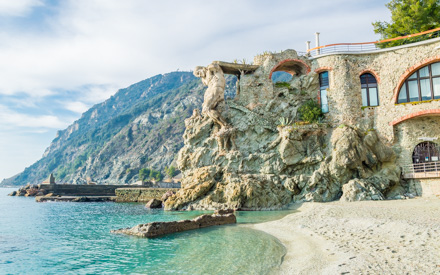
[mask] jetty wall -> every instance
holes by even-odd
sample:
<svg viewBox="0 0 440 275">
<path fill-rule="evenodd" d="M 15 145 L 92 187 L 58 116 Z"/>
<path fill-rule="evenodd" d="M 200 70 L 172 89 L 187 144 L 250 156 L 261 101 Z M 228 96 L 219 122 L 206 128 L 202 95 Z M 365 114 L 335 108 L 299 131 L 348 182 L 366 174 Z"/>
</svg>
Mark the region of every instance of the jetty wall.
<svg viewBox="0 0 440 275">
<path fill-rule="evenodd" d="M 118 202 L 147 202 L 153 199 L 161 199 L 164 194 L 168 191 L 177 192 L 180 188 L 136 188 L 129 187 L 125 188 L 118 188 L 115 192 L 117 197 L 116 200 Z"/>
<path fill-rule="evenodd" d="M 63 184 L 40 184 L 40 189 L 43 189 L 47 191 L 47 193 L 52 193 L 56 195 L 65 196 L 115 196 L 115 190 L 124 186 L 120 185 L 85 185 Z M 132 188 L 137 188 L 136 186 Z"/>
</svg>

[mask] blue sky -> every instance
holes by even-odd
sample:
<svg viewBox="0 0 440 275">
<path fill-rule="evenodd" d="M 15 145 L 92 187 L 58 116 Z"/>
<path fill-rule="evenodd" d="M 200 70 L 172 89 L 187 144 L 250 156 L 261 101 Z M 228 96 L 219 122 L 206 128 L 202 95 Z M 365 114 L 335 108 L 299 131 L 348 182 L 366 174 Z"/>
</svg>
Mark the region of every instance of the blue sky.
<svg viewBox="0 0 440 275">
<path fill-rule="evenodd" d="M 246 58 L 251 61 L 255 55 L 263 52 L 290 49 L 305 51 L 305 41 L 310 40 L 314 46 L 314 33 L 320 31 L 321 44 L 344 42 L 362 42 L 378 40 L 378 36 L 374 34 L 371 22 L 378 20 L 389 20 L 390 14 L 385 5 L 388 1 L 355 0 L 312 1 L 282 0 L 263 1 L 259 0 L 230 0 L 220 1 L 189 0 L 185 1 L 169 0 L 154 1 L 144 0 L 0 0 L 0 180 L 15 175 L 40 158 L 58 130 L 63 129 L 80 117 L 82 113 L 95 104 L 105 100 L 121 88 L 158 74 L 178 70 L 190 70 L 199 65 L 206 65 L 215 60 L 229 61 Z"/>
</svg>

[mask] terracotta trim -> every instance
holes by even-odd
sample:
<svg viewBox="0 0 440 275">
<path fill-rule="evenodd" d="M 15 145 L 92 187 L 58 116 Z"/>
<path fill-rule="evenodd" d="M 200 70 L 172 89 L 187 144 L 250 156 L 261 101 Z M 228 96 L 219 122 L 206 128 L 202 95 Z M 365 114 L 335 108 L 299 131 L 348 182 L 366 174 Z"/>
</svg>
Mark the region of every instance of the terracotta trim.
<svg viewBox="0 0 440 275">
<path fill-rule="evenodd" d="M 296 62 L 301 64 L 306 70 L 306 74 L 308 74 L 311 70 L 310 66 L 305 63 L 304 61 L 297 59 L 287 59 L 282 61 L 281 61 L 275 66 L 273 68 L 270 73 L 269 78 L 270 80 L 272 77 L 272 75 L 277 69 L 278 68 L 285 63 L 290 62 Z M 289 73 L 293 75 L 295 74 Z"/>
<path fill-rule="evenodd" d="M 393 126 L 407 120 L 417 117 L 427 115 L 440 115 L 440 109 L 433 109 L 429 110 L 425 110 L 416 112 L 406 115 L 394 120 L 388 124 L 391 126 Z"/>
<path fill-rule="evenodd" d="M 359 77 L 366 73 L 370 73 L 371 74 L 376 78 L 377 84 L 380 84 L 380 78 L 379 76 L 374 70 L 370 69 L 366 69 L 364 70 L 359 73 Z"/>
<path fill-rule="evenodd" d="M 397 104 L 398 94 L 402 86 L 407 78 L 413 73 L 423 67 L 430 64 L 440 61 L 440 55 L 439 55 L 432 57 L 428 58 L 417 64 L 409 68 L 402 74 L 394 91 L 393 97 L 392 100 L 393 103 Z"/>
<path fill-rule="evenodd" d="M 323 66 L 325 67 L 320 67 L 314 70 L 315 73 L 320 73 L 326 71 L 331 71 L 334 69 L 331 67 Z"/>
</svg>

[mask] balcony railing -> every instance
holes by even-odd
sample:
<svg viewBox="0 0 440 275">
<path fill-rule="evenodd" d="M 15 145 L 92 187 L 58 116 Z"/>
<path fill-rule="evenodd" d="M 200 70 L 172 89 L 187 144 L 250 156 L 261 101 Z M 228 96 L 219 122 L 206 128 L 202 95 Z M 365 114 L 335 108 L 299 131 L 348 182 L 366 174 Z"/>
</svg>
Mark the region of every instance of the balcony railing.
<svg viewBox="0 0 440 275">
<path fill-rule="evenodd" d="M 403 168 L 402 173 L 403 178 L 407 179 L 424 178 L 435 178 L 440 177 L 440 161 L 437 161 L 433 162 L 417 163 L 405 165 L 401 168 Z"/>
<path fill-rule="evenodd" d="M 377 50 L 383 48 L 388 43 L 393 41 L 402 40 L 407 40 L 405 44 L 413 43 L 429 39 L 440 37 L 440 28 L 430 30 L 419 33 L 388 39 L 370 42 L 356 43 L 344 43 L 332 44 L 316 47 L 306 51 L 312 56 L 314 56 L 332 53 L 345 52 L 365 52 Z"/>
</svg>

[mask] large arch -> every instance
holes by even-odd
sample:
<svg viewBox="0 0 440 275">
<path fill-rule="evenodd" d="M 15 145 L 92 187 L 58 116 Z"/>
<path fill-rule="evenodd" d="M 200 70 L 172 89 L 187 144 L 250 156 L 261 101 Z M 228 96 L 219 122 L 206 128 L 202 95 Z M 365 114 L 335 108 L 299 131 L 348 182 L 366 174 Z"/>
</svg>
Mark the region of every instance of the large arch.
<svg viewBox="0 0 440 275">
<path fill-rule="evenodd" d="M 311 70 L 311 69 L 304 61 L 297 59 L 287 59 L 278 63 L 271 71 L 268 79 L 272 79 L 272 74 L 277 71 L 283 71 L 288 73 L 292 75 L 292 76 L 296 74 L 297 75 L 308 74 Z"/>
<path fill-rule="evenodd" d="M 440 116 L 440 109 L 432 109 L 430 110 L 425 110 L 412 113 L 401 117 L 390 122 L 389 125 L 392 126 L 396 125 L 402 122 L 416 117 L 427 116 Z"/>
<path fill-rule="evenodd" d="M 439 62 L 440 60 L 440 55 L 439 55 L 426 59 L 419 63 L 407 69 L 403 75 L 401 75 L 400 80 L 399 78 L 398 84 L 395 88 L 393 95 L 392 102 L 397 105 L 398 100 L 399 92 L 401 88 L 409 76 L 410 76 L 415 72 L 423 67 L 428 65 L 432 63 Z"/>
</svg>

